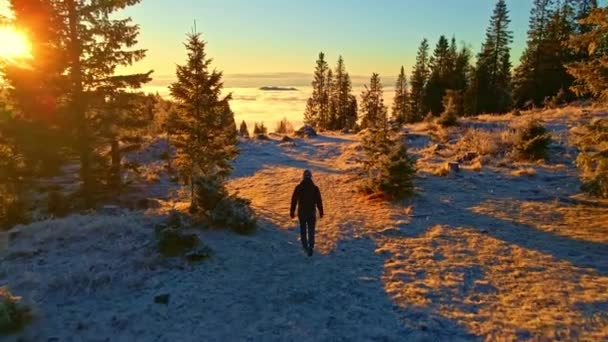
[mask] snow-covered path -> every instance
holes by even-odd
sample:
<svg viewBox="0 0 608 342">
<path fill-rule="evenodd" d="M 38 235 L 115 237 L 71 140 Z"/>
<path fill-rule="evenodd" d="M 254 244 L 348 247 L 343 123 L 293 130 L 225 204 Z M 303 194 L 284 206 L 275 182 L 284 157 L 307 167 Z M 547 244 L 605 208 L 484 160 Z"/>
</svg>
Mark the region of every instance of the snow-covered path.
<svg viewBox="0 0 608 342">
<path fill-rule="evenodd" d="M 608 228 L 596 224 L 608 220 L 607 207 L 555 202 L 553 198 L 569 199 L 579 186 L 570 166 L 560 170 L 540 169 L 533 178 L 511 177 L 493 169 L 442 178 L 421 173 L 417 180 L 418 194 L 400 206 L 369 200 L 356 193 L 357 140 L 354 136 L 297 140 L 294 145 L 255 141 L 243 144 L 229 188 L 250 199 L 260 218 L 259 232 L 247 237 L 220 231 L 197 232 L 214 253 L 210 259 L 197 265 L 159 257 L 151 241 L 157 217 L 137 212 L 115 217 L 94 215 L 42 222 L 18 228 L 0 255 L 0 284 L 6 284 L 34 306 L 36 318 L 22 335 L 6 338 L 15 341 L 20 337 L 34 341 L 433 341 L 484 340 L 605 340 L 608 336 Z M 324 197 L 326 216 L 318 222 L 316 255 L 307 258 L 300 245 L 297 222 L 289 218 L 289 199 L 305 168 L 311 169 Z M 165 293 L 171 297 L 167 305 L 154 303 L 154 297 Z"/>
</svg>

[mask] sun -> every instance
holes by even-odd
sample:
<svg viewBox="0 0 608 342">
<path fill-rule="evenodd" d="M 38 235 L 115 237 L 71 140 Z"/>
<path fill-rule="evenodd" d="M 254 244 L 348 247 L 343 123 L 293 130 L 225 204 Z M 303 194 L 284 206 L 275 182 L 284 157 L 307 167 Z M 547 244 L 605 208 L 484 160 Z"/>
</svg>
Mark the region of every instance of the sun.
<svg viewBox="0 0 608 342">
<path fill-rule="evenodd" d="M 31 57 L 31 47 L 27 37 L 18 31 L 8 26 L 0 26 L 0 60 L 3 60 L 15 63 L 14 62 Z"/>
</svg>

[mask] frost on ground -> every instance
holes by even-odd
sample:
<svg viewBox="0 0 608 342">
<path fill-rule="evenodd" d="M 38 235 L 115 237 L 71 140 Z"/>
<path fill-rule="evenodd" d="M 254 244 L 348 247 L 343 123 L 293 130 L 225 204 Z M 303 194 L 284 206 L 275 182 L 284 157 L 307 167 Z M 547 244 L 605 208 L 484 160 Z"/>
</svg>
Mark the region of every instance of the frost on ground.
<svg viewBox="0 0 608 342">
<path fill-rule="evenodd" d="M 460 158 L 465 149 L 458 139 L 465 129 L 499 130 L 515 118 L 484 117 L 466 120 L 461 127 L 447 133 L 444 143 L 421 125 L 409 127 L 408 141 L 421 162 L 416 196 L 397 205 L 371 200 L 356 193 L 356 167 L 361 155 L 357 136 L 327 136 L 285 143 L 274 141 L 249 141 L 240 143 L 241 153 L 228 188 L 251 200 L 260 218 L 260 230 L 252 236 L 239 236 L 228 232 L 193 230 L 212 251 L 212 257 L 199 265 L 160 257 L 154 246 L 154 227 L 164 209 L 101 215 L 77 216 L 17 228 L 0 236 L 0 286 L 5 284 L 33 308 L 34 319 L 25 331 L 8 339 L 75 341 L 219 341 L 231 340 L 284 341 L 535 340 L 569 340 L 596 341 L 608 339 L 608 203 L 580 196 L 579 183 L 572 159 L 577 155 L 566 139 L 569 127 L 591 115 L 572 108 L 573 113 L 556 111 L 542 115 L 555 137 L 547 162 L 511 163 L 493 155 L 472 157 L 460 173 L 436 177 L 433 167 Z M 296 222 L 289 218 L 289 200 L 304 168 L 311 169 L 324 197 L 326 216 L 319 221 L 316 255 L 309 259 L 301 250 Z M 166 200 L 163 204 L 179 207 L 179 199 L 168 198 L 163 174 L 150 195 Z"/>
</svg>

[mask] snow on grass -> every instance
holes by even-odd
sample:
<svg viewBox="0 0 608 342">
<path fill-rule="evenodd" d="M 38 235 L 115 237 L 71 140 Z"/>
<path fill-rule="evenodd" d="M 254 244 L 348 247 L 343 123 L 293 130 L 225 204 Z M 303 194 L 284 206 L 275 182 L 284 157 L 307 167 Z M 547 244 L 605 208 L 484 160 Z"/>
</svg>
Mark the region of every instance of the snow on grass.
<svg viewBox="0 0 608 342">
<path fill-rule="evenodd" d="M 0 286 L 8 285 L 15 294 L 32 303 L 34 318 L 25 332 L 12 337 L 30 340 L 206 341 L 227 340 L 332 340 L 570 340 L 595 341 L 608 339 L 608 220 L 606 203 L 578 195 L 580 183 L 572 161 L 576 154 L 562 138 L 551 147 L 549 161 L 503 164 L 479 157 L 465 164 L 460 172 L 443 178 L 421 171 L 416 180 L 417 194 L 397 205 L 370 199 L 358 194 L 360 147 L 357 135 L 330 135 L 312 139 L 296 139 L 292 142 L 243 140 L 228 189 L 250 200 L 260 219 L 257 234 L 242 237 L 229 232 L 191 230 L 214 252 L 207 261 L 194 265 L 179 259 L 162 259 L 155 249 L 153 228 L 159 216 L 172 208 L 186 209 L 188 197 L 169 180 L 156 156 L 167 146 L 133 153 L 126 157 L 141 163 L 149 182 L 138 182 L 140 195 L 160 198 L 161 207 L 145 212 L 126 212 L 118 216 L 88 215 L 35 223 L 0 235 Z M 541 115 L 552 132 L 566 135 L 569 127 L 603 113 L 598 109 L 563 108 L 542 113 L 464 118 L 461 127 L 440 134 L 448 151 L 436 150 L 425 123 L 408 126 L 407 140 L 423 166 L 443 165 L 471 149 L 487 156 L 500 153 L 501 130 L 531 115 Z M 291 195 L 305 169 L 311 169 L 324 197 L 326 216 L 318 221 L 316 254 L 310 259 L 301 249 L 297 221 L 288 218 Z M 154 303 L 157 296 L 167 299 L 166 304 Z"/>
<path fill-rule="evenodd" d="M 389 252 L 391 257 L 385 264 L 384 282 L 386 290 L 401 307 L 432 311 L 434 315 L 455 320 L 474 334 L 489 340 L 523 340 L 554 339 L 598 341 L 606 338 L 608 319 L 606 304 L 608 300 L 608 277 L 590 269 L 580 268 L 551 255 L 506 242 L 483 233 L 476 229 L 457 229 L 446 226 L 434 226 L 417 238 L 400 238 L 386 239 L 379 252 Z M 423 324 L 410 318 L 407 323 L 416 326 Z M 434 324 L 427 329 L 442 329 L 442 325 Z"/>
</svg>

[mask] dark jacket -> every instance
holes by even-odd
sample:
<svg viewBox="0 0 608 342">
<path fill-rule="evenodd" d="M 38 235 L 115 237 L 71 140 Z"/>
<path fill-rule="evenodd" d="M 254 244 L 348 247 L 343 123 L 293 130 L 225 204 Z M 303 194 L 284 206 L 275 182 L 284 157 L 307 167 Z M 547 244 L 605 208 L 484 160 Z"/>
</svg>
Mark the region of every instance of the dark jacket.
<svg viewBox="0 0 608 342">
<path fill-rule="evenodd" d="M 311 179 L 304 179 L 295 189 L 292 196 L 290 212 L 292 218 L 294 217 L 296 206 L 298 207 L 298 217 L 301 218 L 316 217 L 316 209 L 317 207 L 322 218 L 324 214 L 322 200 L 319 188 L 315 185 Z"/>
</svg>

